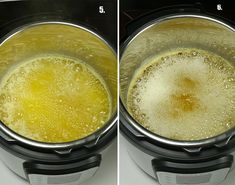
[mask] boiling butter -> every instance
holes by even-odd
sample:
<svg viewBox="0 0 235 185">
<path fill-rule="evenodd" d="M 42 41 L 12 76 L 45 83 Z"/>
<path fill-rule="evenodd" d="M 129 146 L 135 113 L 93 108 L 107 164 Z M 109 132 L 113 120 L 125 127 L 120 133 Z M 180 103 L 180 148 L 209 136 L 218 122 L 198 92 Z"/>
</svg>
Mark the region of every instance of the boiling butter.
<svg viewBox="0 0 235 185">
<path fill-rule="evenodd" d="M 72 141 L 86 137 L 102 127 L 109 118 L 111 113 L 110 96 L 107 87 L 102 79 L 90 66 L 79 60 L 61 56 L 43 56 L 21 63 L 10 70 L 4 77 L 1 82 L 0 91 L 0 114 L 2 122 L 17 133 L 31 139 L 39 141 L 56 143 Z"/>
</svg>

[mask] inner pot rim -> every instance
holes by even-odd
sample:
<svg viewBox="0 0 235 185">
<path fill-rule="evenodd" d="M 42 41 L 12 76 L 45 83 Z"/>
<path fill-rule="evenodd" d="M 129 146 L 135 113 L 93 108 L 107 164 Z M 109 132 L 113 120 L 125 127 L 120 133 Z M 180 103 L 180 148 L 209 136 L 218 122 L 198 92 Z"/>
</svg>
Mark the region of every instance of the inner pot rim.
<svg viewBox="0 0 235 185">
<path fill-rule="evenodd" d="M 0 133 L 1 131 L 6 134 L 8 135 L 6 137 L 10 136 L 10 142 L 13 139 L 19 142 L 30 146 L 35 147 L 46 149 L 71 149 L 91 143 L 95 145 L 103 135 L 104 135 L 110 130 L 114 127 L 117 121 L 117 105 L 115 110 L 109 119 L 104 125 L 104 126 L 97 130 L 91 134 L 83 138 L 76 140 L 68 142 L 58 143 L 52 143 L 42 142 L 30 139 L 23 136 L 17 133 L 9 128 L 0 120 Z M 59 25 L 70 26 L 75 28 L 80 29 L 89 33 L 100 40 L 101 41 L 109 48 L 112 53 L 116 56 L 116 53 L 114 49 L 111 45 L 111 44 L 98 34 L 83 26 L 68 22 L 60 21 L 36 21 L 36 22 L 25 24 L 15 29 L 8 33 L 0 39 L 0 46 L 6 42 L 14 36 L 30 28 L 43 25 Z"/>
<path fill-rule="evenodd" d="M 126 121 L 136 130 L 144 135 L 138 136 L 142 138 L 146 137 L 154 141 L 164 144 L 170 145 L 176 147 L 182 147 L 186 149 L 195 149 L 199 151 L 204 147 L 212 146 L 214 145 L 220 147 L 227 145 L 230 140 L 235 136 L 235 127 L 230 129 L 225 132 L 215 136 L 209 138 L 198 140 L 189 141 L 187 140 L 176 140 L 161 136 L 150 131 L 144 127 L 133 118 L 127 110 L 122 100 L 122 98 L 120 95 L 119 100 L 120 112 Z M 173 14 L 169 14 L 155 19 L 145 24 L 140 27 L 127 38 L 122 45 L 120 49 L 120 67 L 122 63 L 122 58 L 124 54 L 126 49 L 135 39 L 137 37 L 146 30 L 163 22 L 174 19 L 183 18 L 193 18 L 202 19 L 213 22 L 216 24 L 235 32 L 235 27 L 231 25 L 224 20 L 213 16 L 209 16 L 205 14 L 183 13 L 177 13 Z M 123 123 L 124 125 L 127 123 Z"/>
</svg>

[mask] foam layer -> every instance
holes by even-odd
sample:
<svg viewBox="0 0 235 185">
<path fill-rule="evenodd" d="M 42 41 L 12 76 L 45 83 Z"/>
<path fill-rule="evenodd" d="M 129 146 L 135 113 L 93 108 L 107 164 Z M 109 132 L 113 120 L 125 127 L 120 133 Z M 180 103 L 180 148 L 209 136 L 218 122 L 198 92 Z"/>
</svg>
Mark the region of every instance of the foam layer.
<svg viewBox="0 0 235 185">
<path fill-rule="evenodd" d="M 15 67 L 6 74 L 2 80 L 0 90 L 0 115 L 1 119 L 5 124 L 16 132 L 24 136 L 34 140 L 48 142 L 64 142 L 76 140 L 84 137 L 94 132 L 101 127 L 102 127 L 109 117 L 111 112 L 110 99 L 108 91 L 100 76 L 96 73 L 88 66 L 81 61 L 59 56 L 44 56 L 22 63 Z"/>
<path fill-rule="evenodd" d="M 219 56 L 205 51 L 194 49 L 178 49 L 178 50 L 148 59 L 145 63 L 136 73 L 130 85 L 128 93 L 127 102 L 128 110 L 137 121 L 152 132 L 168 138 L 179 140 L 196 140 L 208 138 L 220 134 L 235 126 L 235 70 L 229 63 Z"/>
</svg>

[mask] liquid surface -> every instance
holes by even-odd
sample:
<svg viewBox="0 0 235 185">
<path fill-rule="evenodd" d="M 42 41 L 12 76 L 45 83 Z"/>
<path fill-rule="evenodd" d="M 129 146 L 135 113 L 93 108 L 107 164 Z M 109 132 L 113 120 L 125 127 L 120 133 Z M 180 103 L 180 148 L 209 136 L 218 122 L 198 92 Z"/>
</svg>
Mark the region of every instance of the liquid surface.
<svg viewBox="0 0 235 185">
<path fill-rule="evenodd" d="M 146 60 L 144 65 L 136 73 L 130 84 L 127 97 L 127 107 L 132 116 L 141 124 L 146 128 L 159 135 L 176 140 L 197 140 L 204 139 L 215 136 L 224 132 L 235 126 L 235 71 L 233 66 L 229 64 L 226 60 L 219 56 L 202 50 L 194 49 L 177 49 L 177 50 Z"/>
<path fill-rule="evenodd" d="M 39 141 L 56 143 L 72 141 L 83 138 L 92 133 L 104 125 L 110 115 L 110 98 L 106 87 L 99 76 L 88 66 L 81 61 L 58 56 L 43 56 L 20 64 L 12 69 L 9 73 L 5 75 L 1 83 L 0 96 L 0 112 L 1 120 L 10 128 L 19 134 L 31 139 Z"/>
</svg>

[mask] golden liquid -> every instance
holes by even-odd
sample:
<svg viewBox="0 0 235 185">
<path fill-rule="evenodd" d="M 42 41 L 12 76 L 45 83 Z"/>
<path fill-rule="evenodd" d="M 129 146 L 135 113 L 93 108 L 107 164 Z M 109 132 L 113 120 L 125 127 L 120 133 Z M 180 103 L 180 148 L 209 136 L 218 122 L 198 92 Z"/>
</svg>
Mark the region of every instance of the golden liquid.
<svg viewBox="0 0 235 185">
<path fill-rule="evenodd" d="M 176 140 L 199 140 L 215 136 L 235 127 L 235 69 L 230 63 L 223 58 L 219 56 L 209 52 L 197 49 L 187 49 L 182 48 L 147 59 L 142 67 L 137 70 L 130 84 L 128 92 L 127 101 L 128 110 L 136 120 L 146 128 L 159 135 Z"/>
<path fill-rule="evenodd" d="M 56 143 L 72 141 L 88 136 L 104 125 L 110 115 L 111 110 L 109 94 L 106 87 L 101 78 L 88 66 L 81 61 L 59 56 L 43 56 L 23 63 L 15 67 L 9 73 L 5 75 L 1 83 L 0 96 L 0 114 L 2 122 L 17 133 L 31 139 L 39 141 Z"/>
</svg>

